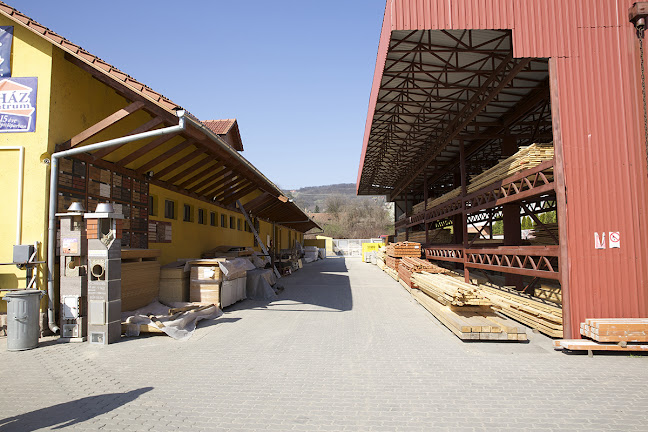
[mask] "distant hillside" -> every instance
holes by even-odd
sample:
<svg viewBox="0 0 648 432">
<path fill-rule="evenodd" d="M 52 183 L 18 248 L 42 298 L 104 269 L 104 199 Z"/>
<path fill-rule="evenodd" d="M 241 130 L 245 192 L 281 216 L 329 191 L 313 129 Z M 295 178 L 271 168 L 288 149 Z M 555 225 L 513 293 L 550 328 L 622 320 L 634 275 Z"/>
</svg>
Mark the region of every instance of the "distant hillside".
<svg viewBox="0 0 648 432">
<path fill-rule="evenodd" d="M 331 185 L 306 187 L 296 190 L 290 190 L 284 191 L 286 195 L 293 199 L 298 206 L 309 212 L 326 212 L 326 202 L 327 198 L 340 196 L 348 200 L 360 202 L 367 199 L 371 199 L 376 202 L 385 203 L 385 197 L 381 196 L 376 197 L 360 196 L 356 196 L 356 185 L 352 183 L 344 183 Z"/>
</svg>

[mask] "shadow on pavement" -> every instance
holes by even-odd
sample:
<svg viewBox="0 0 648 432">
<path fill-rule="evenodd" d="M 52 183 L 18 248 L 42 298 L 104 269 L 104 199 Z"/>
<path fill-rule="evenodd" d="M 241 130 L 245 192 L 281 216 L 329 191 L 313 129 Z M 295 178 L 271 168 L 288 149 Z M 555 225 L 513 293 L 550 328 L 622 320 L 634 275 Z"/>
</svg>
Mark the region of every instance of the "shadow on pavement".
<svg viewBox="0 0 648 432">
<path fill-rule="evenodd" d="M 0 419 L 0 431 L 32 431 L 44 428 L 61 429 L 81 423 L 116 409 L 133 401 L 143 394 L 151 391 L 154 387 L 145 387 L 123 393 L 113 393 L 87 397 L 11 417 Z"/>
<path fill-rule="evenodd" d="M 226 308 L 225 312 L 248 309 L 255 309 L 273 311 L 325 312 L 338 311 L 350 311 L 353 307 L 353 301 L 349 277 L 341 273 L 348 273 L 345 258 L 326 258 L 326 259 L 307 264 L 303 268 L 288 276 L 279 279 L 278 284 L 285 288 L 275 299 L 263 301 L 247 300 L 237 303 Z M 317 306 L 323 309 L 301 308 L 294 307 L 295 303 Z"/>
</svg>

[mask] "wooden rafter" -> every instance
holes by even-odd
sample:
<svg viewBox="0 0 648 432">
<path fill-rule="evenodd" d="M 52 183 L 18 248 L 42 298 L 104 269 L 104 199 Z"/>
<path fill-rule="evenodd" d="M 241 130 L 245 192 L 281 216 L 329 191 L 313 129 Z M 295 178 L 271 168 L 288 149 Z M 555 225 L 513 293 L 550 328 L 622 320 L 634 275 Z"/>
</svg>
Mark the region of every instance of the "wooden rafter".
<svg viewBox="0 0 648 432">
<path fill-rule="evenodd" d="M 144 107 L 144 102 L 136 101 L 121 109 L 115 112 L 98 122 L 71 138 L 71 139 L 60 145 L 60 150 L 63 150 L 76 147 L 88 139 L 97 134 L 121 120 Z"/>
<path fill-rule="evenodd" d="M 134 129 L 125 135 L 126 136 L 133 135 L 148 131 L 164 123 L 164 118 L 157 116 L 140 126 Z M 127 144 L 122 144 L 122 145 L 111 147 L 99 150 L 93 153 L 93 157 L 95 160 L 100 159 L 122 147 Z"/>
</svg>

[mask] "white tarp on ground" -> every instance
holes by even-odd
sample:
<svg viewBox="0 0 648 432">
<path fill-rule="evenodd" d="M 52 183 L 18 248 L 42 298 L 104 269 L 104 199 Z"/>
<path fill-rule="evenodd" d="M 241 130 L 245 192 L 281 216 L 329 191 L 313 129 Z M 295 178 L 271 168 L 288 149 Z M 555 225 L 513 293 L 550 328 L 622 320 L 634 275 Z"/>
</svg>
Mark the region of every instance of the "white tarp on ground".
<svg viewBox="0 0 648 432">
<path fill-rule="evenodd" d="M 275 290 L 272 287 L 277 281 L 273 271 L 269 269 L 255 269 L 247 272 L 246 290 L 247 298 L 254 300 L 270 300 L 276 298 Z"/>
<path fill-rule="evenodd" d="M 140 325 L 145 324 L 157 328 L 176 340 L 187 340 L 192 336 L 196 328 L 197 322 L 203 319 L 216 319 L 224 313 L 216 306 L 212 305 L 200 310 L 191 310 L 184 312 L 169 315 L 169 307 L 155 301 L 150 304 L 135 311 L 127 312 L 123 312 L 121 317 L 123 322 L 128 323 L 126 336 L 139 336 L 140 332 Z M 180 302 L 173 302 L 170 307 L 176 308 L 180 308 L 190 306 L 196 306 L 192 303 Z"/>
</svg>

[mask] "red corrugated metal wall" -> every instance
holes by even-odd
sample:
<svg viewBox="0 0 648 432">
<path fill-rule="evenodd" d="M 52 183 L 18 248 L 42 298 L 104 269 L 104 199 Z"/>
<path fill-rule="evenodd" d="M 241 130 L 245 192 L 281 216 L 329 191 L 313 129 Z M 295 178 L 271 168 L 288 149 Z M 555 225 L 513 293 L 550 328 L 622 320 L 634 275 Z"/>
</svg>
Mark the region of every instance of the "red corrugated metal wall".
<svg viewBox="0 0 648 432">
<path fill-rule="evenodd" d="M 634 31 L 627 19 L 627 12 L 633 0 L 388 0 L 379 56 L 383 66 L 388 40 L 383 40 L 388 30 L 441 29 L 513 29 L 514 56 L 552 58 L 552 101 L 559 103 L 553 110 L 559 113 L 560 137 L 555 137 L 557 145 L 562 145 L 566 191 L 566 231 L 568 255 L 569 318 L 572 330 L 564 336 L 578 337 L 578 324 L 588 317 L 648 317 L 648 218 L 646 212 L 648 201 L 648 177 L 644 145 L 638 46 Z M 621 249 L 594 249 L 594 232 L 616 232 L 621 234 Z M 380 81 L 383 67 L 377 64 L 374 88 Z M 368 129 L 375 104 L 369 104 Z"/>
</svg>

